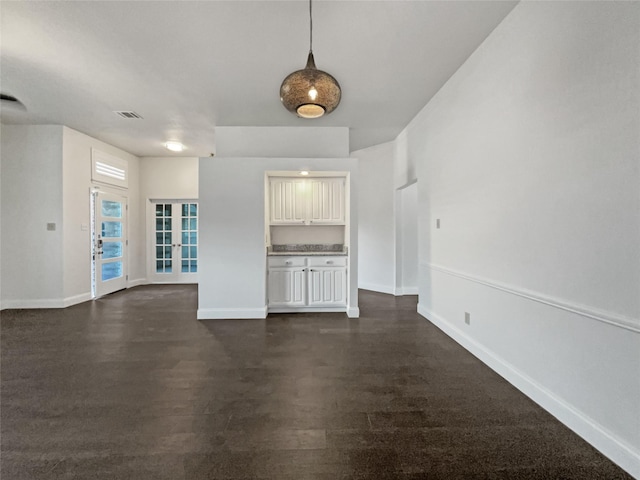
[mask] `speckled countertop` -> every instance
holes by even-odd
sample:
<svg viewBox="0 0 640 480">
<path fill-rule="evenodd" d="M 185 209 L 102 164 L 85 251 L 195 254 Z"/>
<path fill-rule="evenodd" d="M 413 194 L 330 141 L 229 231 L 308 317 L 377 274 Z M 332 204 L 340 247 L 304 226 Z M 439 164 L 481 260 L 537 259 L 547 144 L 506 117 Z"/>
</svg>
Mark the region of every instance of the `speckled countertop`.
<svg viewBox="0 0 640 480">
<path fill-rule="evenodd" d="M 273 245 L 267 248 L 267 255 L 272 256 L 343 256 L 347 255 L 347 247 L 341 244 L 288 244 L 286 245 Z"/>
</svg>

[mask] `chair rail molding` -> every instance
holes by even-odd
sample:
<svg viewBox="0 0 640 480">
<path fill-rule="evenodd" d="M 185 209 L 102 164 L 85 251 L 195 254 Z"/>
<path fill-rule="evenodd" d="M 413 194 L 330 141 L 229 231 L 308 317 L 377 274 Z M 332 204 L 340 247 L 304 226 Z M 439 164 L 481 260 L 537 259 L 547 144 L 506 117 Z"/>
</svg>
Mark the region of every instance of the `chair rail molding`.
<svg viewBox="0 0 640 480">
<path fill-rule="evenodd" d="M 583 316 L 592 319 L 628 330 L 636 333 L 640 333 L 640 319 L 638 319 L 605 311 L 543 294 L 511 285 L 498 282 L 439 265 L 430 263 L 422 263 L 423 266 L 431 270 L 460 278 L 534 301 Z"/>
</svg>

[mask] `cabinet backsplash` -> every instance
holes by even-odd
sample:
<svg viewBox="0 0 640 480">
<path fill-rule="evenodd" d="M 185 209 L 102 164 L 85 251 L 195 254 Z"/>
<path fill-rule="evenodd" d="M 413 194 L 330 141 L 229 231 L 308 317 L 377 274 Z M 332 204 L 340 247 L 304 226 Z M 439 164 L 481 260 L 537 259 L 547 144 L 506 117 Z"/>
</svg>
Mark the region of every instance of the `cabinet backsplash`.
<svg viewBox="0 0 640 480">
<path fill-rule="evenodd" d="M 345 227 L 341 225 L 337 226 L 271 226 L 271 245 L 301 244 L 344 244 L 345 233 Z"/>
</svg>

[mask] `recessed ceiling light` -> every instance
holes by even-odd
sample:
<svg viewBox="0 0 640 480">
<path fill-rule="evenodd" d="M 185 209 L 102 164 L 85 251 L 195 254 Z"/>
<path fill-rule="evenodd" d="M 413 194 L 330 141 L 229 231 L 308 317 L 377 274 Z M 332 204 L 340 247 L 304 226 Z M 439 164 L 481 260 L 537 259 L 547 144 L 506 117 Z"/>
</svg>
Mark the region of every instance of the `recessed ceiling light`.
<svg viewBox="0 0 640 480">
<path fill-rule="evenodd" d="M 186 149 L 184 145 L 179 142 L 173 141 L 169 141 L 165 143 L 165 146 L 168 150 L 176 152 L 180 152 Z"/>
</svg>

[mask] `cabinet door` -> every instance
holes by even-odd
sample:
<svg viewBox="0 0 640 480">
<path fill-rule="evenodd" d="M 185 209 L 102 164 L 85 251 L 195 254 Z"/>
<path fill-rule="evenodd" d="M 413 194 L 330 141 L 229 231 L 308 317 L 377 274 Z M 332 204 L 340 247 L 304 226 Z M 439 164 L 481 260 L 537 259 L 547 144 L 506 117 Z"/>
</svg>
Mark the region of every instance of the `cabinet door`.
<svg viewBox="0 0 640 480">
<path fill-rule="evenodd" d="M 308 284 L 309 282 L 308 303 L 309 306 L 342 306 L 346 305 L 346 268 L 322 268 L 316 267 L 309 269 Z"/>
<path fill-rule="evenodd" d="M 303 180 L 280 178 L 272 178 L 270 181 L 270 224 L 304 224 L 307 218 L 307 186 Z"/>
<path fill-rule="evenodd" d="M 311 180 L 311 194 L 310 217 L 310 222 L 314 224 L 344 224 L 345 220 L 345 178 L 319 178 Z"/>
<path fill-rule="evenodd" d="M 268 271 L 268 299 L 269 306 L 305 306 L 306 272 L 304 268 L 297 267 L 295 268 L 273 268 Z"/>
</svg>

